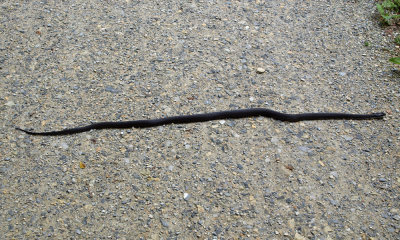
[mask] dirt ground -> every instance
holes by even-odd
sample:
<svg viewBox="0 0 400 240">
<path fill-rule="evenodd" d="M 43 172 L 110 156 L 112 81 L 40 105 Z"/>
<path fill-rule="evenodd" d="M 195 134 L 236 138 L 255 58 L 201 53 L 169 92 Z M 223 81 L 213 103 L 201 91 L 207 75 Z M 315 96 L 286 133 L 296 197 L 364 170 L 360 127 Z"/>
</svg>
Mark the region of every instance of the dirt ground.
<svg viewBox="0 0 400 240">
<path fill-rule="evenodd" d="M 235 1 L 11 1 L 0 1 L 0 233 L 3 239 L 338 239 L 400 239 L 399 68 L 387 61 L 396 49 L 389 34 L 380 26 L 374 1 L 307 1 L 301 0 Z M 367 121 L 335 120 L 286 123 L 264 118 L 225 120 L 142 129 L 101 130 L 65 136 L 49 137 L 32 136 L 16 131 L 15 127 L 45 131 L 85 125 L 91 122 L 142 119 L 251 107 L 263 107 L 289 113 L 313 112 L 386 113 L 385 119 Z"/>
</svg>

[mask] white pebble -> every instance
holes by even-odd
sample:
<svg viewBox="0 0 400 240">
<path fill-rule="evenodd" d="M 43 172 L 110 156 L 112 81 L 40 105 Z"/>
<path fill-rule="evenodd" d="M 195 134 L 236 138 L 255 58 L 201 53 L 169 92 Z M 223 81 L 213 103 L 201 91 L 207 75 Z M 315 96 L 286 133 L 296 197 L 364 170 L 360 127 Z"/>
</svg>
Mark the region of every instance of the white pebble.
<svg viewBox="0 0 400 240">
<path fill-rule="evenodd" d="M 60 147 L 65 150 L 69 148 L 67 147 L 69 147 L 67 143 L 63 142 L 60 144 Z"/>
<path fill-rule="evenodd" d="M 186 201 L 190 198 L 190 194 L 189 194 L 185 192 L 184 195 L 184 200 L 186 200 Z"/>
<path fill-rule="evenodd" d="M 344 135 L 341 136 L 347 141 L 350 141 L 354 138 L 352 136 Z"/>
<path fill-rule="evenodd" d="M 263 68 L 260 67 L 256 69 L 256 73 L 260 74 L 265 72 L 266 70 Z"/>
<path fill-rule="evenodd" d="M 10 107 L 15 105 L 16 104 L 12 101 L 7 101 L 9 102 L 5 103 L 5 105 Z"/>
</svg>

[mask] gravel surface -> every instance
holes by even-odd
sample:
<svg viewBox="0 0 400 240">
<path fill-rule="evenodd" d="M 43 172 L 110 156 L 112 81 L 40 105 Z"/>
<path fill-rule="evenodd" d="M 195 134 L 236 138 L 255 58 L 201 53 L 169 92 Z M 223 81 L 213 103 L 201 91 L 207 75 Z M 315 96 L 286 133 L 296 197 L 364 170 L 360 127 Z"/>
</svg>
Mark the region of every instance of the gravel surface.
<svg viewBox="0 0 400 240">
<path fill-rule="evenodd" d="M 0 232 L 3 239 L 320 239 L 400 239 L 399 106 L 399 76 L 395 66 L 386 60 L 393 55 L 386 49 L 395 49 L 391 39 L 380 27 L 373 1 L 305 1 L 301 0 L 267 1 L 24 1 L 6 1 L 0 2 L 0 139 Z M 104 130 L 59 137 L 34 137 L 14 130 L 15 126 L 42 131 L 84 125 L 94 121 L 113 121 L 151 118 L 250 107 L 265 107 L 288 113 L 334 111 L 361 113 L 385 111 L 387 115 L 384 121 L 329 121 L 286 123 L 263 118 L 217 121 L 184 125 L 172 125 L 148 129 Z"/>
</svg>

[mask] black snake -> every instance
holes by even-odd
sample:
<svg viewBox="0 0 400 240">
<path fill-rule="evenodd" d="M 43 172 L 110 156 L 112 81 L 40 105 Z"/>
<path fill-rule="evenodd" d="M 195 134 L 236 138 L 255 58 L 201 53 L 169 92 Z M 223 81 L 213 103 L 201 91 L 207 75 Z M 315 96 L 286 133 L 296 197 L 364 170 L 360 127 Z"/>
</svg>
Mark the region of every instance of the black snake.
<svg viewBox="0 0 400 240">
<path fill-rule="evenodd" d="M 52 136 L 74 134 L 89 131 L 93 129 L 107 129 L 138 128 L 147 128 L 170 124 L 181 124 L 226 119 L 235 119 L 261 116 L 287 122 L 294 122 L 310 120 L 324 120 L 341 119 L 356 120 L 381 119 L 386 115 L 383 112 L 367 114 L 332 113 L 309 113 L 293 114 L 283 113 L 264 108 L 252 108 L 250 109 L 243 109 L 199 114 L 175 116 L 155 119 L 112 122 L 101 122 L 93 123 L 89 125 L 80 127 L 64 129 L 59 131 L 37 132 L 26 130 L 16 127 L 16 129 L 32 135 Z"/>
</svg>

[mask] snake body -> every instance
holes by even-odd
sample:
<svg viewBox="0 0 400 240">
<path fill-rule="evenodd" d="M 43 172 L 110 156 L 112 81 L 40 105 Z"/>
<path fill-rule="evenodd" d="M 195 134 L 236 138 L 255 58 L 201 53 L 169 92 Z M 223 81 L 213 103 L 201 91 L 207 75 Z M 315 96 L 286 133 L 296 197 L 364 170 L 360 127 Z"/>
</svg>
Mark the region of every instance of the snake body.
<svg viewBox="0 0 400 240">
<path fill-rule="evenodd" d="M 146 128 L 160 126 L 170 124 L 183 124 L 225 119 L 235 119 L 252 117 L 256 117 L 260 116 L 286 122 L 294 122 L 310 120 L 328 120 L 341 119 L 356 120 L 381 119 L 386 115 L 383 112 L 367 114 L 334 113 L 309 113 L 293 114 L 283 113 L 264 108 L 252 108 L 250 109 L 244 109 L 234 110 L 188 115 L 173 116 L 169 117 L 155 119 L 111 122 L 99 122 L 80 127 L 64 129 L 59 131 L 39 132 L 35 132 L 28 130 L 26 130 L 16 127 L 16 129 L 31 135 L 51 136 L 75 134 L 97 129 L 112 129 L 135 128 Z"/>
</svg>

